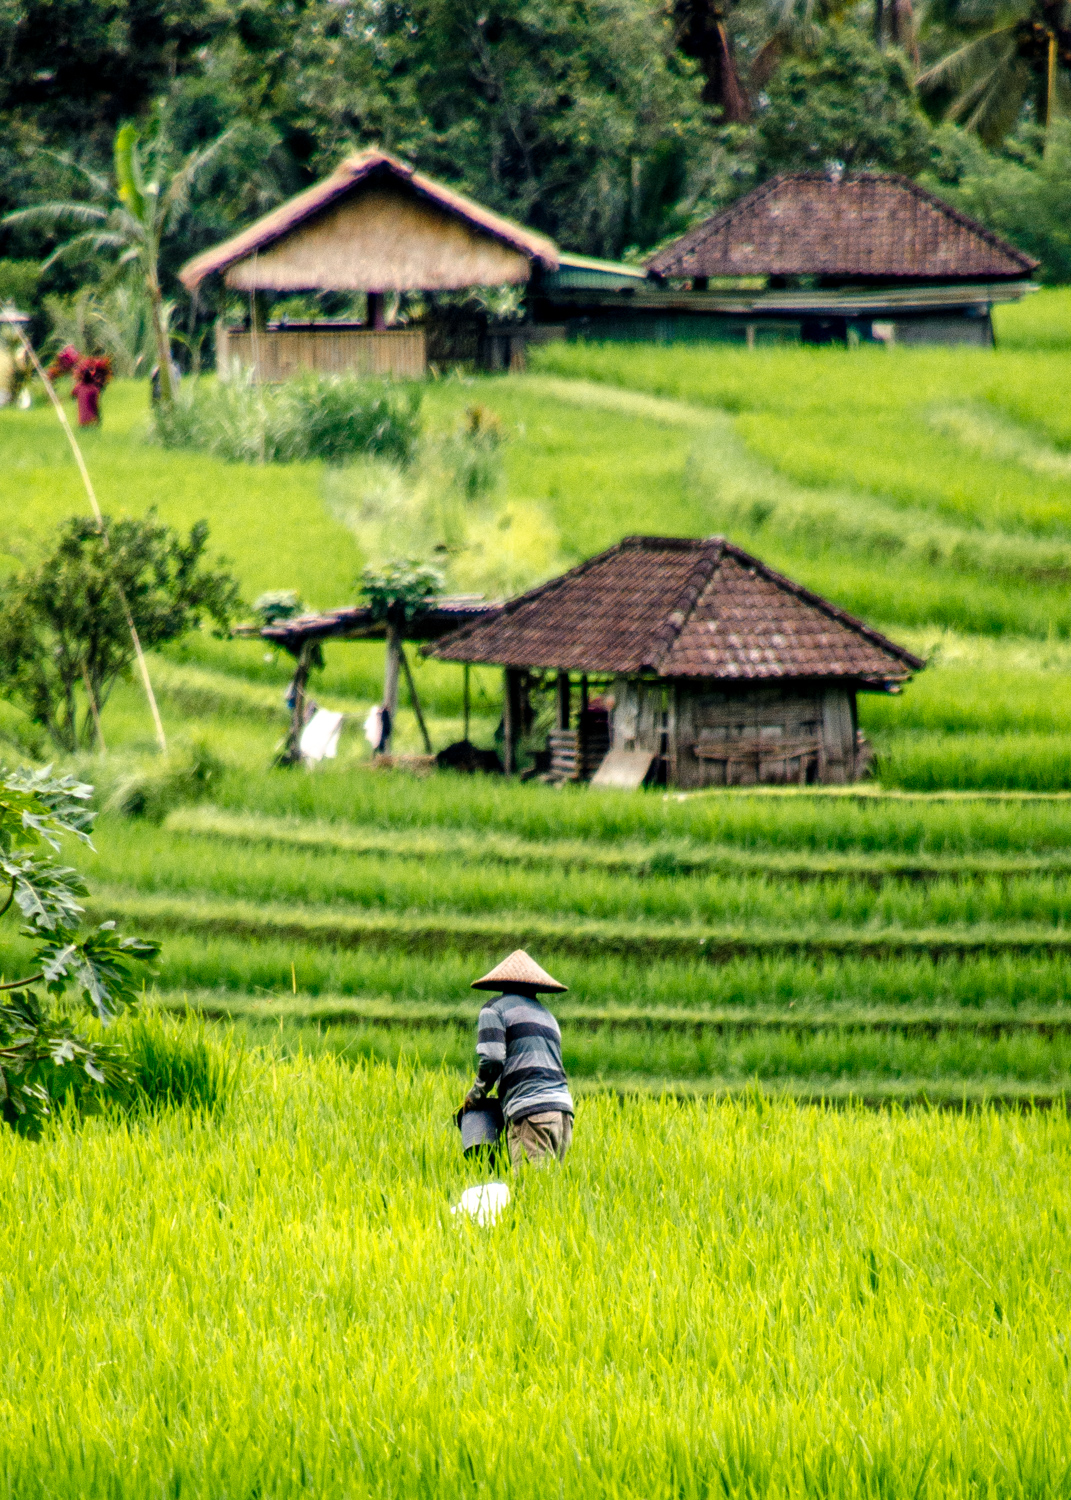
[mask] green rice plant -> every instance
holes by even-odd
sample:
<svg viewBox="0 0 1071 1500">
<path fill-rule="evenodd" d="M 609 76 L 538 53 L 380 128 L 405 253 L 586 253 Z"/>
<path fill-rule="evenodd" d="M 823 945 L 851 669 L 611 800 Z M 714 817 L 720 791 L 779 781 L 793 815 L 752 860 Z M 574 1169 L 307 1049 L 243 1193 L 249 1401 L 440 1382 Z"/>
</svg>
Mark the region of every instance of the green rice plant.
<svg viewBox="0 0 1071 1500">
<path fill-rule="evenodd" d="M 909 731 L 882 736 L 877 742 L 875 774 L 884 786 L 923 792 L 953 788 L 1046 791 L 1071 791 L 1071 734 L 951 734 L 913 733 Z"/>
<path fill-rule="evenodd" d="M 522 923 L 532 913 L 556 925 L 630 922 L 639 936 L 648 924 L 717 924 L 742 930 L 798 926 L 802 932 L 823 925 L 888 929 L 1013 923 L 1060 927 L 1071 921 L 1071 884 L 1065 875 L 982 875 L 970 881 L 952 879 L 860 881 L 844 874 L 819 881 L 771 879 L 761 872 L 671 874 L 657 868 L 640 879 L 624 879 L 615 870 L 503 865 L 473 859 L 463 864 L 449 854 L 412 860 L 370 853 L 358 861 L 343 852 L 260 846 L 176 833 L 173 825 L 156 833 L 114 823 L 88 866 L 93 881 L 116 892 L 191 896 L 208 900 L 285 904 L 315 921 L 330 921 L 332 912 L 353 916 L 393 913 L 418 927 L 432 917 L 493 916 Z M 184 780 L 178 790 L 189 796 Z"/>
<path fill-rule="evenodd" d="M 461 1082 L 455 1073 L 265 1055 L 250 1060 L 242 1099 L 217 1120 L 173 1110 L 132 1129 L 97 1120 L 78 1132 L 60 1126 L 27 1158 L 26 1143 L 0 1139 L 0 1211 L 9 1233 L 4 1325 L 11 1353 L 0 1375 L 0 1495 L 27 1500 L 105 1494 L 124 1500 L 175 1493 L 335 1497 L 400 1495 L 545 1497 L 548 1473 L 563 1500 L 766 1496 L 843 1498 L 1055 1494 L 1071 1460 L 1071 1415 L 1062 1332 L 1071 1316 L 1071 1290 L 1060 1270 L 1071 1203 L 1066 1169 L 1071 1127 L 1064 1111 L 872 1114 L 804 1108 L 747 1094 L 731 1102 L 582 1096 L 572 1152 L 563 1170 L 516 1175 L 508 1215 L 490 1230 L 459 1223 L 448 1210 L 473 1179 L 450 1120 Z"/>
<path fill-rule="evenodd" d="M 583 1079 L 652 1075 L 677 1080 L 716 1080 L 719 1088 L 754 1080 L 762 1083 L 795 1079 L 836 1083 L 910 1079 L 917 1089 L 924 1082 L 985 1081 L 997 1095 L 1005 1082 L 1071 1094 L 1071 1037 L 1061 1033 L 1055 1039 L 1020 1031 L 995 1038 L 961 1031 L 922 1036 L 867 1029 L 806 1031 L 763 1029 L 643 1033 L 611 1026 L 583 1031 L 564 1025 L 563 1060 L 568 1076 Z M 268 1022 L 244 1022 L 245 1034 L 281 1044 L 287 1056 L 301 1048 L 345 1058 L 408 1063 L 424 1068 L 474 1070 L 474 1027 L 411 1025 L 403 1029 L 364 1025 L 287 1025 L 281 1030 Z"/>
<path fill-rule="evenodd" d="M 270 390 L 239 381 L 226 384 L 211 381 L 179 392 L 174 403 L 158 403 L 153 412 L 155 438 L 163 447 L 200 449 L 231 463 L 283 463 L 321 460 L 335 465 L 360 455 L 371 454 L 405 463 L 411 457 L 420 429 L 420 389 L 415 386 L 403 390 L 346 376 L 307 375 Z"/>
<path fill-rule="evenodd" d="M 326 766 L 315 776 L 292 777 L 246 771 L 225 774 L 215 794 L 216 803 L 227 810 L 401 829 L 457 829 L 479 834 L 489 830 L 531 840 L 582 839 L 603 843 L 684 840 L 758 850 L 802 850 L 952 854 L 1065 851 L 1071 842 L 1071 798 L 957 796 L 934 799 L 924 794 L 898 798 L 864 786 L 844 790 L 722 791 L 704 795 L 604 792 L 584 786 L 559 788 L 440 774 L 426 780 Z"/>
<path fill-rule="evenodd" d="M 593 870 L 642 878 L 698 875 L 755 876 L 787 881 L 827 880 L 847 877 L 876 885 L 891 878 L 909 881 L 1004 879 L 1018 876 L 1071 874 L 1071 852 L 1042 855 L 907 855 L 846 852 L 789 852 L 744 849 L 683 839 L 605 844 L 586 839 L 539 841 L 493 832 L 476 833 L 448 828 L 397 829 L 366 825 L 350 825 L 231 812 L 205 804 L 175 810 L 166 820 L 167 830 L 252 846 L 356 857 L 387 854 L 396 860 L 428 861 L 449 858 L 459 862 L 478 861 L 481 865 L 563 870 Z"/>
<path fill-rule="evenodd" d="M 933 959 L 925 954 L 883 956 L 754 952 L 713 965 L 695 954 L 677 959 L 650 957 L 638 965 L 632 957 L 611 952 L 564 953 L 547 943 L 536 951 L 570 986 L 571 1003 L 657 1008 L 766 1007 L 848 1012 L 862 1008 L 956 1009 L 983 1016 L 994 1010 L 1044 1014 L 1071 1001 L 1071 980 L 1062 954 L 981 952 Z M 398 947 L 343 947 L 276 937 L 232 937 L 215 933 L 170 931 L 156 968 L 160 985 L 172 993 L 196 995 L 201 1008 L 209 991 L 223 1004 L 241 996 L 280 999 L 357 996 L 383 1003 L 472 1004 L 471 980 L 503 957 L 500 943 L 471 941 L 464 947 L 442 946 L 429 953 Z M 0 955 L 9 973 L 12 961 Z"/>
<path fill-rule="evenodd" d="M 1052 955 L 1071 953 L 1071 930 L 1040 924 L 950 924 L 920 929 L 897 926 L 831 924 L 784 927 L 771 924 L 708 925 L 559 917 L 524 911 L 512 913 L 398 912 L 385 909 L 350 912 L 329 908 L 144 895 L 127 889 L 99 887 L 88 910 L 94 919 L 135 921 L 155 936 L 175 932 L 386 950 L 431 954 L 452 948 L 493 950 L 537 947 L 544 951 L 575 956 L 609 954 L 644 962 L 700 957 L 715 965 L 735 956 L 785 953 L 818 957 L 927 955 L 934 960 L 978 954 Z"/>
<path fill-rule="evenodd" d="M 998 348 L 1004 351 L 1027 352 L 1056 351 L 1065 352 L 1071 348 L 1071 288 L 1045 287 L 1018 302 L 1001 305 L 993 309 L 994 330 Z"/>
<path fill-rule="evenodd" d="M 132 1093 L 129 1105 L 136 1110 L 149 1111 L 183 1107 L 219 1115 L 233 1099 L 239 1085 L 243 1060 L 241 1050 L 230 1036 L 190 1015 L 179 1022 L 163 1014 L 142 1012 L 123 1023 L 114 1036 L 132 1080 Z"/>
</svg>

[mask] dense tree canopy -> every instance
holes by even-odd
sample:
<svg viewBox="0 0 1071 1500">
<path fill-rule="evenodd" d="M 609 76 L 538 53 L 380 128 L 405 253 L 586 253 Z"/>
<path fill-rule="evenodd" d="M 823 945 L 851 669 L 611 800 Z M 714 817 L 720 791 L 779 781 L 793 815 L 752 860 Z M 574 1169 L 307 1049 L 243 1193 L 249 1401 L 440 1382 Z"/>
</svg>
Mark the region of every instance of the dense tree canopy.
<svg viewBox="0 0 1071 1500">
<path fill-rule="evenodd" d="M 990 175 L 1007 150 L 1026 173 L 1042 170 L 1041 159 L 1018 161 L 1013 143 L 1024 120 L 1044 126 L 1064 94 L 1071 57 L 1065 42 L 1070 0 L 1024 0 L 1005 15 L 998 5 L 942 0 L 913 9 L 910 0 L 717 0 L 439 0 L 78 0 L 0 0 L 0 214 L 34 203 L 84 196 L 86 179 L 63 159 L 107 173 L 116 127 L 133 119 L 147 141 L 164 121 L 177 159 L 227 133 L 227 145 L 200 176 L 160 255 L 163 295 L 175 299 L 188 335 L 212 317 L 219 288 L 205 288 L 200 308 L 191 308 L 174 276 L 179 264 L 331 169 L 346 151 L 376 142 L 502 211 L 552 235 L 566 248 L 610 257 L 650 249 L 776 170 L 835 161 L 919 171 L 949 154 L 945 136 L 934 143 L 931 126 L 951 111 L 962 131 L 982 131 L 991 149 L 968 159 Z M 39 262 L 57 246 L 56 234 L 25 220 L 0 230 L 0 260 Z M 52 266 L 38 284 L 37 299 L 100 282 L 104 270 L 89 255 Z M 982 66 L 995 47 L 1000 54 L 1003 83 Z M 915 95 L 918 76 L 930 82 L 922 114 Z"/>
</svg>

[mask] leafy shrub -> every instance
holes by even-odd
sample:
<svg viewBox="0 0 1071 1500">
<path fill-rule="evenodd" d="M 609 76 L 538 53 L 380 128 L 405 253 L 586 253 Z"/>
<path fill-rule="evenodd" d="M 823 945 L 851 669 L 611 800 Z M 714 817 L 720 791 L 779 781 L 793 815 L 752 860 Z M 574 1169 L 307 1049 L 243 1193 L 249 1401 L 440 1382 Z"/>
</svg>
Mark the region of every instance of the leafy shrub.
<svg viewBox="0 0 1071 1500">
<path fill-rule="evenodd" d="M 155 437 L 165 447 L 206 450 L 227 461 L 243 463 L 296 462 L 319 459 L 336 465 L 361 455 L 373 455 L 406 464 L 412 456 L 420 433 L 420 388 L 403 388 L 345 377 L 307 375 L 271 390 L 243 383 L 194 387 L 170 404 L 161 403 L 154 412 Z"/>
<path fill-rule="evenodd" d="M 119 775 L 106 800 L 107 810 L 160 823 L 168 812 L 181 804 L 197 801 L 208 795 L 224 770 L 224 765 L 204 741 L 195 741 L 189 745 L 175 749 L 166 757 L 154 757 L 127 769 Z"/>
</svg>

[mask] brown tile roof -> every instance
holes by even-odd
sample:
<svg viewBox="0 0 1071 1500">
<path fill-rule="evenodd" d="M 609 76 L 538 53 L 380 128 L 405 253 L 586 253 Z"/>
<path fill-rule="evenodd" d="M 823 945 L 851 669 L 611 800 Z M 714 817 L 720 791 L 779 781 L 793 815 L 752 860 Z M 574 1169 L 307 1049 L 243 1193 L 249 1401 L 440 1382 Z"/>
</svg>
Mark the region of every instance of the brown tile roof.
<svg viewBox="0 0 1071 1500">
<path fill-rule="evenodd" d="M 521 252 L 547 270 L 555 271 L 559 263 L 557 247 L 547 238 L 518 225 L 415 170 L 389 154 L 378 150 L 368 150 L 347 157 L 330 176 L 284 203 L 235 236 L 192 259 L 180 270 L 179 278 L 190 291 L 208 275 L 220 272 L 280 239 L 373 176 L 388 176 L 408 185 L 424 197 L 497 240 Z"/>
<path fill-rule="evenodd" d="M 905 177 L 878 173 L 845 174 L 838 179 L 822 173 L 799 173 L 772 178 L 648 260 L 648 270 L 665 277 L 769 275 L 818 275 L 842 277 L 938 280 L 1022 278 L 1037 269 L 1038 262 Z"/>
<path fill-rule="evenodd" d="M 498 615 L 463 627 L 428 649 L 428 654 L 443 659 L 517 667 L 746 681 L 786 678 L 852 678 L 876 685 L 903 680 L 926 663 L 879 633 L 718 536 L 703 540 L 633 536 L 567 573 L 506 604 Z"/>
</svg>

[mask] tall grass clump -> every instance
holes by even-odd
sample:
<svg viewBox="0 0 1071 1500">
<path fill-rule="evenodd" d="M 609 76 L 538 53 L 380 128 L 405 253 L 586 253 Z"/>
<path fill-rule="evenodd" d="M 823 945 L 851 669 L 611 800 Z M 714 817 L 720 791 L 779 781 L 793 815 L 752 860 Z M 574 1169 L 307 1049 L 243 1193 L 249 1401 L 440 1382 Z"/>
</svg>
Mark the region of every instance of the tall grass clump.
<svg viewBox="0 0 1071 1500">
<path fill-rule="evenodd" d="M 318 460 L 337 465 L 366 454 L 404 463 L 412 457 L 420 432 L 421 390 L 416 386 L 403 387 L 344 376 L 325 376 L 310 374 L 269 389 L 244 382 L 198 384 L 169 404 L 160 403 L 154 410 L 154 436 L 165 447 L 203 450 L 232 463 L 279 463 Z"/>
<path fill-rule="evenodd" d="M 219 1116 L 235 1094 L 239 1082 L 243 1059 L 241 1049 L 231 1036 L 190 1015 L 178 1021 L 158 1014 L 141 1014 L 124 1024 L 118 1041 L 130 1081 L 128 1104 L 136 1110 L 158 1111 L 162 1109 L 185 1107 Z"/>
</svg>

